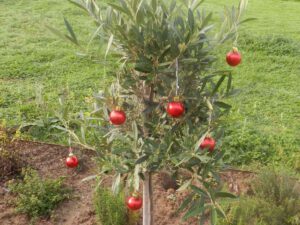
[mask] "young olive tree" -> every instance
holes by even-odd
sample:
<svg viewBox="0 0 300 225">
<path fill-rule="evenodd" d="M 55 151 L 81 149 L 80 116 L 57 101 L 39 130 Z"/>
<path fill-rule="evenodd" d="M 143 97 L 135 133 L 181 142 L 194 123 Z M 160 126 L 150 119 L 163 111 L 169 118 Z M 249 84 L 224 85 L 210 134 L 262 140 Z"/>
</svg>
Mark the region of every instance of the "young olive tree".
<svg viewBox="0 0 300 225">
<path fill-rule="evenodd" d="M 85 121 L 80 133 L 93 133 L 97 138 L 99 144 L 92 144 L 81 137 L 65 123 L 63 129 L 69 133 L 75 143 L 98 151 L 102 176 L 108 173 L 114 175 L 113 187 L 116 192 L 121 183 L 135 194 L 140 190 L 139 184 L 143 184 L 143 225 L 153 225 L 152 177 L 154 173 L 163 169 L 175 174 L 181 171 L 189 171 L 190 177 L 181 183 L 180 190 L 189 189 L 190 193 L 179 209 L 186 211 L 184 218 L 199 217 L 203 225 L 209 212 L 211 224 L 216 224 L 218 214 L 226 217 L 218 202 L 218 198 L 234 196 L 220 191 L 218 172 L 221 168 L 221 162 L 224 150 L 220 149 L 221 132 L 218 126 L 218 119 L 231 108 L 222 99 L 231 89 L 232 76 L 230 71 L 219 71 L 212 65 L 216 60 L 216 49 L 227 41 L 236 40 L 238 25 L 243 22 L 241 18 L 247 4 L 247 0 L 241 0 L 238 7 L 225 9 L 222 20 L 215 30 L 212 21 L 212 13 L 206 13 L 201 6 L 202 0 L 177 1 L 173 0 L 119 0 L 98 5 L 95 0 L 74 0 L 69 1 L 84 10 L 94 21 L 97 27 L 92 37 L 107 40 L 108 44 L 105 57 L 110 53 L 114 59 L 118 60 L 119 67 L 115 69 L 115 79 L 111 87 L 95 96 L 97 103 L 94 110 L 88 119 L 102 118 L 98 126 L 89 126 Z M 81 46 L 69 22 L 65 19 L 68 34 L 64 35 L 53 28 L 48 28 L 77 45 Z"/>
</svg>

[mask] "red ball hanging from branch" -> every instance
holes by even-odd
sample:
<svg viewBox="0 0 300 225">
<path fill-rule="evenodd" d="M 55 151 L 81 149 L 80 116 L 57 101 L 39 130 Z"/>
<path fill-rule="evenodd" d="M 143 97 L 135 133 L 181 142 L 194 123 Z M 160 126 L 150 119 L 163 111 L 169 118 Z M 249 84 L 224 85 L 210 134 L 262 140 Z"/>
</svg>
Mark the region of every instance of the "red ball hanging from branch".
<svg viewBox="0 0 300 225">
<path fill-rule="evenodd" d="M 128 197 L 126 203 L 128 208 L 134 211 L 141 209 L 143 204 L 142 198 L 137 194 L 134 194 L 130 197 Z"/>
<path fill-rule="evenodd" d="M 78 166 L 78 158 L 72 153 L 70 153 L 66 160 L 66 166 L 70 168 L 74 168 Z"/>
<path fill-rule="evenodd" d="M 240 64 L 242 59 L 242 57 L 237 48 L 235 46 L 232 51 L 229 52 L 226 56 L 226 60 L 229 65 L 233 67 L 234 67 Z"/>
<path fill-rule="evenodd" d="M 202 150 L 207 149 L 211 152 L 213 152 L 215 148 L 216 142 L 213 138 L 209 137 L 205 137 L 205 139 L 203 141 L 200 145 L 200 147 Z"/>
<path fill-rule="evenodd" d="M 176 118 L 180 117 L 184 114 L 185 110 L 184 104 L 181 102 L 179 97 L 174 97 L 174 100 L 173 101 L 168 103 L 167 108 L 167 112 L 171 117 Z"/>
<path fill-rule="evenodd" d="M 119 107 L 116 107 L 116 109 L 112 111 L 111 112 L 109 116 L 110 122 L 115 125 L 121 125 L 125 123 L 126 119 L 126 115 L 124 111 Z"/>
</svg>

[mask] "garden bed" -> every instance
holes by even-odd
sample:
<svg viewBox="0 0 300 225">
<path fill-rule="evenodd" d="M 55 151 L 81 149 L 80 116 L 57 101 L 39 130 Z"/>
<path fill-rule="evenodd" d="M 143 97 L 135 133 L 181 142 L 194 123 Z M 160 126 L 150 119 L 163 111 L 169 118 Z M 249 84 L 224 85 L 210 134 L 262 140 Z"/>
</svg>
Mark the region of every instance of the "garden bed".
<svg viewBox="0 0 300 225">
<path fill-rule="evenodd" d="M 71 170 L 65 167 L 65 159 L 68 153 L 68 148 L 64 146 L 24 141 L 16 141 L 8 146 L 8 150 L 16 150 L 27 165 L 37 170 L 42 177 L 55 178 L 62 176 L 66 177 L 65 183 L 69 187 L 73 189 L 73 197 L 69 200 L 63 202 L 54 212 L 50 218 L 44 219 L 40 219 L 36 224 L 43 225 L 52 225 L 56 224 L 71 225 L 91 225 L 96 224 L 96 217 L 93 208 L 92 192 L 95 184 L 94 180 L 85 182 L 81 182 L 81 180 L 96 173 L 96 168 L 92 160 L 93 152 L 86 151 L 81 156 L 78 152 L 78 156 L 82 159 L 83 163 L 78 170 Z M 154 209 L 155 225 L 181 224 L 179 225 L 198 224 L 191 221 L 181 222 L 181 215 L 175 213 L 184 197 L 185 193 L 179 193 L 171 188 L 165 188 L 169 185 L 166 185 L 168 177 L 163 172 L 154 176 L 154 199 L 156 208 Z M 9 193 L 4 181 L 0 181 L 0 218 L 1 224 L 20 225 L 29 225 L 29 218 L 21 214 L 16 214 L 11 203 L 14 197 Z M 249 189 L 246 181 L 254 175 L 250 172 L 230 170 L 223 173 L 222 177 L 228 184 L 228 188 L 235 193 L 247 192 Z"/>
</svg>

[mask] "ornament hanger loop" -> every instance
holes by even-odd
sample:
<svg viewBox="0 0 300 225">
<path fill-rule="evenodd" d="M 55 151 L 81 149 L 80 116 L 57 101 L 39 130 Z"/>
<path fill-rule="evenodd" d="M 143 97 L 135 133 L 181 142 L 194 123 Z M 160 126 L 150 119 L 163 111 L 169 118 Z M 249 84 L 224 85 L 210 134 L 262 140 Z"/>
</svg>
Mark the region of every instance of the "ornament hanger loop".
<svg viewBox="0 0 300 225">
<path fill-rule="evenodd" d="M 179 67 L 178 58 L 176 58 L 175 66 L 176 72 L 176 96 L 178 96 L 179 84 Z"/>
<path fill-rule="evenodd" d="M 213 109 L 210 109 L 208 113 L 208 129 L 210 130 L 208 130 L 210 133 L 213 118 Z M 215 99 L 213 98 L 212 97 L 211 104 L 214 104 Z"/>
<path fill-rule="evenodd" d="M 233 43 L 233 44 L 235 47 L 238 46 L 238 40 L 239 36 L 238 29 L 238 25 L 235 23 L 234 27 L 235 31 L 235 39 Z"/>
<path fill-rule="evenodd" d="M 68 143 L 69 147 L 68 150 L 70 154 L 71 152 L 72 154 L 73 150 L 71 146 L 71 135 L 69 134 Z"/>
<path fill-rule="evenodd" d="M 117 91 L 116 89 L 117 94 L 116 92 L 117 96 L 117 102 L 118 100 L 117 104 L 119 104 L 120 96 L 120 88 L 121 90 L 120 82 L 120 75 L 121 74 L 117 73 L 117 86 L 116 84 L 117 88 L 116 86 Z"/>
</svg>

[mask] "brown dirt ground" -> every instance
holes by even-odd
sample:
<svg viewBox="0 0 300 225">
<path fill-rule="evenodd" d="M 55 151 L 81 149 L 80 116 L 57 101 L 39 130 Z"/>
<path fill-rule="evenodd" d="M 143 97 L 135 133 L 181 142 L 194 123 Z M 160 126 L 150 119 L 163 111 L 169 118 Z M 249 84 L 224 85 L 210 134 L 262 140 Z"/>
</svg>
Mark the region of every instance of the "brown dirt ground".
<svg viewBox="0 0 300 225">
<path fill-rule="evenodd" d="M 94 211 L 92 205 L 92 192 L 95 181 L 81 182 L 82 179 L 94 174 L 96 174 L 95 167 L 92 160 L 93 153 L 85 151 L 84 154 L 80 154 L 82 163 L 79 169 L 75 170 L 66 168 L 64 161 L 68 153 L 67 147 L 56 145 L 24 141 L 17 141 L 10 145 L 10 149 L 17 149 L 20 153 L 23 160 L 38 171 L 42 177 L 55 178 L 62 176 L 66 177 L 65 184 L 74 190 L 73 197 L 69 200 L 65 201 L 55 210 L 50 218 L 37 221 L 36 225 L 97 225 Z M 177 193 L 173 188 L 166 189 L 165 184 L 165 175 L 162 173 L 154 176 L 154 220 L 154 225 L 189 225 L 198 224 L 193 219 L 186 222 L 181 221 L 181 216 L 174 213 L 187 193 Z M 0 225 L 27 225 L 30 223 L 28 218 L 24 215 L 15 213 L 13 206 L 10 204 L 13 197 L 8 193 L 4 181 L 0 181 Z M 236 171 L 231 170 L 223 173 L 222 177 L 226 182 L 229 189 L 233 192 L 238 194 L 250 191 L 246 181 L 254 175 L 248 172 Z"/>
</svg>

